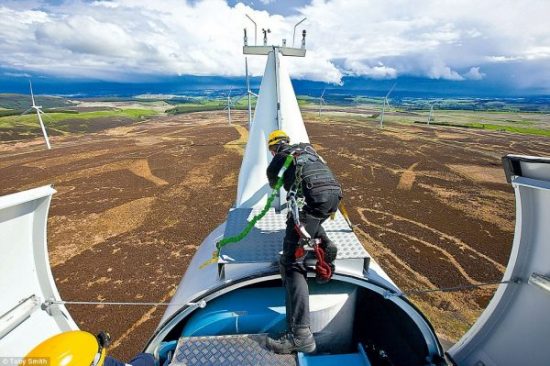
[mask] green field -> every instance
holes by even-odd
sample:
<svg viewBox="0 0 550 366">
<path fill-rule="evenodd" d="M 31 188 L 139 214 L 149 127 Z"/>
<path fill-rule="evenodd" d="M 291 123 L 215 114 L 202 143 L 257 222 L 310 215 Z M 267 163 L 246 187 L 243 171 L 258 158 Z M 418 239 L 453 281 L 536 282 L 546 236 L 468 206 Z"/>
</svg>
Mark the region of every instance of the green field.
<svg viewBox="0 0 550 366">
<path fill-rule="evenodd" d="M 550 136 L 550 114 L 542 112 L 533 112 L 500 110 L 496 111 L 488 110 L 463 110 L 433 109 L 430 124 L 440 126 L 447 126 L 457 128 L 480 129 L 541 136 Z M 366 103 L 363 97 L 362 104 L 344 105 L 328 104 L 324 105 L 321 118 L 340 120 L 349 120 L 379 123 L 382 106 L 378 103 Z M 391 106 L 386 108 L 384 118 L 384 124 L 426 124 L 430 113 L 429 109 L 411 108 L 403 108 L 401 105 L 397 107 Z M 309 101 L 303 106 L 307 108 L 308 118 L 318 118 L 318 105 Z"/>
<path fill-rule="evenodd" d="M 64 121 L 69 120 L 91 120 L 101 118 L 115 118 L 122 117 L 131 119 L 135 121 L 156 115 L 157 113 L 151 110 L 143 109 L 123 109 L 125 110 L 103 111 L 86 112 L 76 113 L 72 112 L 68 113 L 47 113 L 45 117 L 43 117 L 44 122 L 53 127 L 64 124 Z M 37 118 L 35 112 L 24 115 L 0 117 L 0 128 L 8 128 L 20 125 L 33 125 L 37 123 Z"/>
<path fill-rule="evenodd" d="M 173 115 L 187 113 L 207 111 L 213 111 L 224 110 L 227 105 L 227 101 L 222 99 L 218 99 L 214 100 L 202 99 L 204 100 L 196 100 L 188 102 L 176 104 L 173 108 L 167 110 L 166 113 Z M 241 110 L 248 110 L 248 101 L 247 97 L 243 97 L 237 100 L 233 99 L 233 103 L 232 109 Z M 255 108 L 256 98 L 252 96 L 251 100 L 252 108 Z"/>
<path fill-rule="evenodd" d="M 11 110 L 19 110 L 23 111 L 27 109 L 32 104 L 31 95 L 11 94 L 4 94 L 0 94 L 0 109 Z M 41 106 L 45 109 L 50 108 L 60 108 L 72 106 L 75 104 L 62 97 L 50 96 L 35 96 L 35 100 L 36 104 Z"/>
<path fill-rule="evenodd" d="M 131 124 L 158 115 L 156 111 L 144 109 L 119 109 L 115 110 L 111 110 L 87 112 L 51 113 L 43 114 L 43 120 L 49 134 L 53 136 L 71 133 L 75 133 L 96 132 L 108 128 Z M 36 114 L 34 112 L 23 116 L 19 115 L 0 117 L 0 140 L 16 140 L 35 137 L 42 134 Z"/>
<path fill-rule="evenodd" d="M 533 135 L 546 136 L 550 136 L 550 129 L 535 128 L 523 127 L 519 127 L 512 124 L 508 125 L 502 124 L 472 123 L 467 123 L 463 125 L 444 122 L 432 122 L 431 125 L 444 126 L 466 128 L 480 129 L 496 131 L 505 132 Z M 422 122 L 422 124 L 427 124 L 426 122 Z"/>
<path fill-rule="evenodd" d="M 176 104 L 173 108 L 167 110 L 166 113 L 174 115 L 178 114 L 187 113 L 224 110 L 227 105 L 227 101 L 222 99 L 212 100 L 205 99 L 203 100 L 197 100 L 190 102 Z M 248 100 L 246 96 L 244 96 L 235 103 L 232 107 L 232 109 L 239 110 L 248 110 Z M 303 107 L 315 104 L 315 100 L 309 97 L 299 96 L 297 98 L 299 106 Z M 257 101 L 257 97 L 251 97 L 251 106 L 254 111 Z"/>
</svg>

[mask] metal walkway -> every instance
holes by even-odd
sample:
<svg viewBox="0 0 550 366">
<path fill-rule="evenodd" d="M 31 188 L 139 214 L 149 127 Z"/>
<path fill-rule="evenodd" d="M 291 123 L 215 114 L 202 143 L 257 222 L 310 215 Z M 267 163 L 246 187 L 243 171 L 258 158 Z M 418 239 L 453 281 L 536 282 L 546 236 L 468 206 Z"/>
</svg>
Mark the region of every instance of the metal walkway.
<svg viewBox="0 0 550 366">
<path fill-rule="evenodd" d="M 277 265 L 285 232 L 287 215 L 285 210 L 277 212 L 272 208 L 255 226 L 243 240 L 228 245 L 222 248 L 218 262 L 221 273 L 240 268 L 240 265 L 253 263 L 259 266 L 267 267 Z M 338 247 L 338 254 L 336 262 L 337 268 L 362 274 L 364 270 L 368 269 L 370 258 L 367 252 L 349 226 L 342 214 L 338 211 L 334 220 L 329 218 L 322 224 L 328 236 Z M 240 233 L 252 217 L 261 211 L 260 209 L 236 208 L 229 212 L 225 230 L 224 237 L 229 237 Z"/>
<path fill-rule="evenodd" d="M 279 355 L 271 352 L 265 348 L 266 338 L 266 334 L 254 334 L 252 335 L 205 336 L 203 337 L 183 337 L 179 339 L 171 364 L 171 366 L 207 366 L 211 365 L 238 366 L 256 366 L 260 365 L 271 366 L 296 366 L 296 362 L 295 355 Z"/>
</svg>

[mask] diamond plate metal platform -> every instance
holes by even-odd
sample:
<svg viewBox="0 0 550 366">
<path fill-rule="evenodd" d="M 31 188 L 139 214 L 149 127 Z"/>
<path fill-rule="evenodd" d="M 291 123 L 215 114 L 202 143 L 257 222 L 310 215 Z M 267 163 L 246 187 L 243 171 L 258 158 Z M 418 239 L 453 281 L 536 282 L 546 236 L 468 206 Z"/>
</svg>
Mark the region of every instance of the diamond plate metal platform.
<svg viewBox="0 0 550 366">
<path fill-rule="evenodd" d="M 232 265 L 255 264 L 263 264 L 267 266 L 277 265 L 286 227 L 286 209 L 280 212 L 270 209 L 266 215 L 258 222 L 248 235 L 241 241 L 224 246 L 220 252 L 219 265 L 227 267 Z M 370 257 L 358 239 L 349 226 L 342 214 L 338 211 L 334 220 L 329 219 L 324 222 L 323 226 L 328 236 L 338 247 L 338 254 L 336 264 L 361 273 L 367 269 Z M 229 237 L 239 234 L 246 226 L 249 220 L 261 211 L 261 209 L 237 208 L 230 211 L 227 219 L 224 237 Z"/>
<path fill-rule="evenodd" d="M 266 338 L 265 334 L 248 335 L 211 336 L 199 337 L 183 337 L 179 339 L 171 364 L 171 366 L 212 366 L 216 365 L 233 366 L 255 366 L 259 365 L 272 366 L 296 366 L 295 355 L 279 355 L 271 352 L 265 348 Z"/>
</svg>

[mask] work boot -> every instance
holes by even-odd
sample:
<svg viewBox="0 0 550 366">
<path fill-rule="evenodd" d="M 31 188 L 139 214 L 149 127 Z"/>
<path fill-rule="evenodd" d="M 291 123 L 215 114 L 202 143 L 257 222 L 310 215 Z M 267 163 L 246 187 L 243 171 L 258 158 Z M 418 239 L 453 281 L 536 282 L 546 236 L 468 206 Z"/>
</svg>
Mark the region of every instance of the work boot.
<svg viewBox="0 0 550 366">
<path fill-rule="evenodd" d="M 310 353 L 315 352 L 316 348 L 315 340 L 308 326 L 307 328 L 296 328 L 294 333 L 289 331 L 284 334 L 279 338 L 275 339 L 270 337 L 267 338 L 266 347 L 275 353 L 280 354 L 288 354 L 297 352 Z"/>
</svg>

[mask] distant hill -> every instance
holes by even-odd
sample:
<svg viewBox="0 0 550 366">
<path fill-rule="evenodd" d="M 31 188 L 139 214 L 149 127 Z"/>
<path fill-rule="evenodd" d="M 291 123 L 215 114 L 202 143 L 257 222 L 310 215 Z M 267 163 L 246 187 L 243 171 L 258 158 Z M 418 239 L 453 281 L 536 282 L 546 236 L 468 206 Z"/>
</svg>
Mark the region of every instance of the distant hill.
<svg viewBox="0 0 550 366">
<path fill-rule="evenodd" d="M 23 111 L 29 108 L 32 104 L 31 95 L 13 94 L 9 93 L 3 94 L 0 93 L 0 108 L 15 110 L 19 110 Z M 39 96 L 35 96 L 35 101 L 37 105 L 40 105 L 44 108 L 60 108 L 72 106 L 75 104 L 62 97 L 52 96 Z"/>
</svg>

